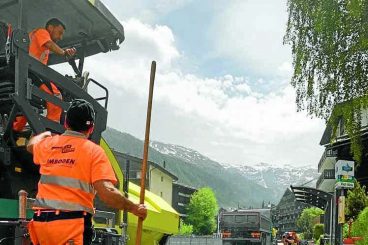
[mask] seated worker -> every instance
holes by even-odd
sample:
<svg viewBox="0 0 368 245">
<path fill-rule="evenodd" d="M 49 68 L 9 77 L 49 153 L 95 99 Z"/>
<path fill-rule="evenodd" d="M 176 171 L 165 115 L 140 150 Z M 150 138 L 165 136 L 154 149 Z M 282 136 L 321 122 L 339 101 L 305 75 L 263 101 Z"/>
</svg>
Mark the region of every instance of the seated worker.
<svg viewBox="0 0 368 245">
<path fill-rule="evenodd" d="M 63 36 L 66 29 L 65 25 L 59 20 L 55 18 L 49 20 L 46 24 L 45 28 L 39 28 L 32 31 L 29 35 L 30 40 L 29 51 L 30 56 L 31 56 L 38 60 L 43 64 L 47 65 L 49 55 L 50 51 L 58 55 L 63 56 L 73 56 L 76 52 L 76 48 L 72 48 L 62 49 L 55 43 L 61 40 Z M 49 102 L 46 102 L 47 118 L 54 121 L 59 122 L 62 114 L 62 108 L 59 107 Z M 40 88 L 47 93 L 55 96 L 62 99 L 61 93 L 54 83 L 50 81 L 44 81 L 40 86 Z M 23 130 L 27 122 L 26 116 L 17 116 L 13 124 L 13 130 L 18 132 Z"/>
<path fill-rule="evenodd" d="M 298 238 L 296 232 L 292 231 L 291 232 L 287 232 L 285 235 L 285 237 L 284 244 L 287 245 L 292 245 L 296 244 L 295 245 L 299 243 L 299 239 Z"/>
<path fill-rule="evenodd" d="M 105 204 L 115 209 L 123 209 L 143 219 L 147 217 L 147 208 L 142 204 L 135 204 L 128 199 L 113 185 L 117 183 L 114 171 L 104 150 L 98 145 L 88 139 L 94 128 L 95 116 L 94 110 L 91 104 L 84 100 L 76 99 L 71 104 L 66 114 L 65 124 L 66 130 L 64 134 L 52 136 L 48 131 L 31 138 L 26 149 L 33 154 L 33 162 L 40 167 L 39 171 L 41 175 L 36 198 L 33 204 L 34 215 L 32 220 L 28 225 L 30 237 L 34 245 L 59 245 L 72 244 L 76 245 L 91 244 L 93 235 L 92 220 L 94 213 L 94 199 L 96 193 Z"/>
<path fill-rule="evenodd" d="M 300 244 L 300 240 L 296 232 L 294 231 L 292 231 L 292 236 L 294 240 L 295 245 L 296 244 Z"/>
</svg>

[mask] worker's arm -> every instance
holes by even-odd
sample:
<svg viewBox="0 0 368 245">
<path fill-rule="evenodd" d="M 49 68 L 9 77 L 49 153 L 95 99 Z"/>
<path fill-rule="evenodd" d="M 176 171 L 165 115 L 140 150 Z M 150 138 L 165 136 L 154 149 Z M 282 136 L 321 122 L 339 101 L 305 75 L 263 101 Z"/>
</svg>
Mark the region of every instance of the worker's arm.
<svg viewBox="0 0 368 245">
<path fill-rule="evenodd" d="M 122 194 L 110 181 L 106 180 L 99 180 L 95 182 L 94 182 L 93 186 L 97 192 L 97 194 L 102 201 L 109 206 L 116 209 L 125 210 L 132 213 L 137 216 L 141 218 L 145 219 L 147 215 L 147 210 L 143 204 L 135 204 L 122 195 Z"/>
<path fill-rule="evenodd" d="M 45 131 L 47 132 L 44 132 L 36 136 L 32 137 L 28 143 L 26 149 L 27 147 L 27 151 L 31 153 L 32 155 L 33 153 L 33 151 L 34 145 L 41 141 L 43 139 L 47 137 L 51 137 L 51 132 L 49 131 Z"/>
<path fill-rule="evenodd" d="M 50 40 L 44 44 L 49 50 L 58 55 L 63 56 L 71 56 L 75 55 L 76 51 L 76 49 L 75 48 L 71 48 L 63 49 L 58 46 L 54 41 Z"/>
</svg>

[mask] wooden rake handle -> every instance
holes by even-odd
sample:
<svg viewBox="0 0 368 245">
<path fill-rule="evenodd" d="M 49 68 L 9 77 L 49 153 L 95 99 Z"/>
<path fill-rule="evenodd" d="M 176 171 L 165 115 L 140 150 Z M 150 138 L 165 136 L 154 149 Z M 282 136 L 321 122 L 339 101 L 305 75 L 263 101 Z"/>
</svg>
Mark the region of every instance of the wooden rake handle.
<svg viewBox="0 0 368 245">
<path fill-rule="evenodd" d="M 144 147 L 142 166 L 141 175 L 141 180 L 140 187 L 141 185 L 140 196 L 140 204 L 144 204 L 145 192 L 145 179 L 147 168 L 148 155 L 149 143 L 150 128 L 151 116 L 152 107 L 153 93 L 154 84 L 156 69 L 156 62 L 152 60 L 150 77 L 149 92 L 147 111 L 146 124 L 145 134 Z M 138 221 L 136 237 L 136 245 L 141 245 L 142 229 L 143 223 L 143 219 L 139 217 Z"/>
</svg>

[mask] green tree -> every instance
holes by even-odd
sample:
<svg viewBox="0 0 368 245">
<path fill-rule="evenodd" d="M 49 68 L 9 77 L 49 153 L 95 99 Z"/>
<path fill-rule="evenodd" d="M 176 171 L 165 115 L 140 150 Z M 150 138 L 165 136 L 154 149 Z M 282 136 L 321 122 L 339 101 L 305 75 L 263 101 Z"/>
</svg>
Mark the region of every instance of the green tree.
<svg viewBox="0 0 368 245">
<path fill-rule="evenodd" d="M 361 186 L 358 181 L 355 181 L 355 185 L 354 189 L 348 191 L 346 202 L 346 215 L 348 219 L 352 218 L 355 219 L 359 214 L 362 210 L 368 206 L 368 197 L 366 193 L 365 186 Z"/>
<path fill-rule="evenodd" d="M 349 234 L 349 224 L 347 223 L 346 222 L 343 226 L 343 238 L 347 238 Z"/>
<path fill-rule="evenodd" d="M 191 235 L 193 232 L 193 226 L 188 224 L 186 224 L 181 220 L 180 219 L 180 224 L 179 235 Z"/>
<path fill-rule="evenodd" d="M 320 239 L 321 235 L 325 234 L 324 233 L 324 225 L 322 224 L 315 224 L 313 228 L 313 237 L 314 241 L 316 241 Z"/>
<path fill-rule="evenodd" d="M 209 188 L 201 188 L 193 194 L 188 205 L 188 216 L 186 220 L 187 223 L 193 226 L 193 233 L 200 235 L 206 235 L 211 234 L 215 231 L 216 227 L 216 216 L 218 211 L 218 207 L 216 198 L 214 192 Z"/>
<path fill-rule="evenodd" d="M 300 216 L 297 220 L 297 225 L 301 230 L 303 232 L 305 240 L 306 239 L 312 239 L 313 233 L 314 219 L 319 216 L 325 213 L 324 212 L 324 211 L 318 208 L 313 207 L 311 208 L 305 208 L 302 212 Z"/>
<path fill-rule="evenodd" d="M 357 219 L 358 220 L 354 221 L 352 228 L 352 235 L 354 236 L 358 236 L 363 238 L 363 240 L 361 241 L 356 242 L 357 245 L 366 245 L 368 240 L 368 207 L 367 207 L 359 214 Z"/>
<path fill-rule="evenodd" d="M 309 114 L 317 117 L 326 119 L 330 118 L 329 123 L 336 132 L 338 119 L 343 118 L 346 130 L 352 141 L 351 150 L 356 161 L 361 162 L 362 150 L 360 134 L 361 124 L 361 109 L 368 107 L 367 87 L 368 61 L 367 51 L 368 47 L 368 1 L 364 0 L 325 0 L 321 1 L 313 0 L 288 0 L 288 20 L 284 43 L 290 44 L 292 48 L 294 70 L 291 83 L 297 92 L 296 101 L 299 110 L 306 109 Z M 334 106 L 343 102 L 338 108 Z"/>
</svg>

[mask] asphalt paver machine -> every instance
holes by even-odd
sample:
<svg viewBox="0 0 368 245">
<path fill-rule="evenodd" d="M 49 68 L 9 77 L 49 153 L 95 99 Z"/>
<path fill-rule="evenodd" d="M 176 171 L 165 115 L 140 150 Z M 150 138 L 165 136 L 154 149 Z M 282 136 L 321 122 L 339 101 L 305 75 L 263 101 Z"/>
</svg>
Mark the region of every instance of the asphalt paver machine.
<svg viewBox="0 0 368 245">
<path fill-rule="evenodd" d="M 27 232 L 26 225 L 33 213 L 30 207 L 37 190 L 37 183 L 39 179 L 38 169 L 33 163 L 32 156 L 25 150 L 25 142 L 31 135 L 36 134 L 49 130 L 55 133 L 63 133 L 65 129 L 62 124 L 47 119 L 44 115 L 46 100 L 66 110 L 72 98 L 82 98 L 93 104 L 96 114 L 95 130 L 90 139 L 103 147 L 109 157 L 119 181 L 118 187 L 122 191 L 129 193 L 129 198 L 136 203 L 139 199 L 139 187 L 133 184 L 129 184 L 129 189 L 123 190 L 123 172 L 108 145 L 101 137 L 102 132 L 106 129 L 107 119 L 108 89 L 100 83 L 89 77 L 87 72 L 83 71 L 85 57 L 117 50 L 124 40 L 124 28 L 100 0 L 0 0 L 0 7 L 0 244 L 27 244 Z M 74 47 L 78 50 L 76 56 L 71 59 L 67 59 L 50 54 L 48 65 L 68 63 L 72 66 L 75 74 L 71 76 L 64 76 L 28 55 L 29 39 L 28 33 L 37 27 L 44 27 L 46 21 L 52 18 L 58 18 L 64 22 L 67 28 L 63 40 L 58 43 L 62 48 Z M 96 237 L 93 244 L 134 244 L 135 231 L 137 224 L 136 217 L 125 214 L 127 222 L 123 223 L 124 212 L 107 208 L 97 200 L 96 205 L 97 209 L 94 221 L 96 229 Z M 142 244 L 163 244 L 167 236 L 177 232 L 179 218 L 177 213 L 172 207 L 159 197 L 147 191 L 145 202 L 148 208 L 148 215 L 143 227 Z M 44 81 L 53 81 L 62 92 L 64 98 L 63 101 L 41 90 L 36 84 L 37 79 Z M 11 127 L 17 115 L 25 115 L 29 125 L 21 132 L 14 132 Z M 94 97 L 87 92 L 91 84 L 101 91 L 102 96 Z"/>
</svg>

